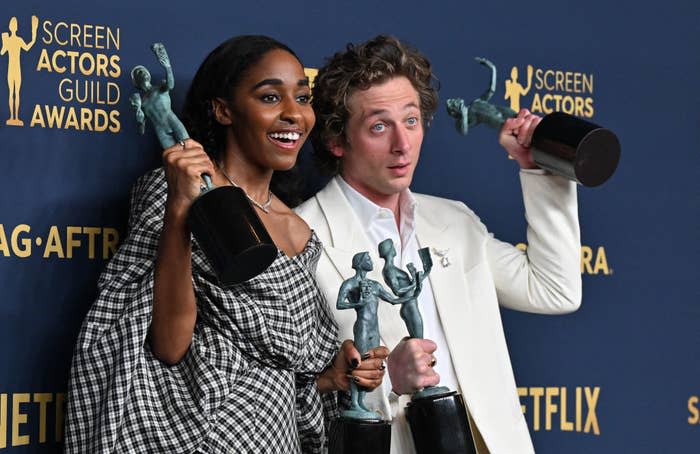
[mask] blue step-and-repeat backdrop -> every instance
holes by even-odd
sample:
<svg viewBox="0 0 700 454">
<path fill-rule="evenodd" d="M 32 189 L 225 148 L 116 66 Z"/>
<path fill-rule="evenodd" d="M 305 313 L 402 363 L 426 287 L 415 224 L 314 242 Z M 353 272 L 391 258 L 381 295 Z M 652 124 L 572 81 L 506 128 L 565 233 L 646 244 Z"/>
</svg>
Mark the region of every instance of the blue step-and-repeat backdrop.
<svg viewBox="0 0 700 454">
<path fill-rule="evenodd" d="M 583 305 L 577 313 L 564 316 L 542 316 L 502 311 L 523 411 L 538 453 L 700 453 L 700 301 L 698 293 L 700 245 L 700 3 L 691 0 L 658 2 L 562 1 L 364 1 L 343 2 L 221 1 L 177 2 L 161 0 L 137 1 L 3 0 L 0 16 L 3 43 L 0 60 L 0 98 L 0 388 L 0 453 L 49 453 L 60 452 L 66 387 L 73 345 L 82 320 L 94 297 L 97 276 L 126 234 L 127 194 L 136 177 L 159 164 L 159 148 L 151 130 L 139 137 L 127 98 L 133 91 L 128 71 L 138 63 L 162 74 L 148 46 L 161 40 L 168 49 L 177 81 L 173 97 L 178 108 L 196 68 L 209 51 L 231 35 L 252 33 L 273 35 L 297 51 L 311 73 L 335 50 L 381 33 L 394 34 L 418 47 L 430 58 L 439 79 L 442 106 L 426 139 L 413 190 L 466 201 L 499 238 L 518 244 L 525 240 L 517 169 L 498 146 L 495 132 L 482 126 L 465 137 L 458 134 L 443 105 L 447 97 L 475 98 L 487 88 L 488 70 L 474 62 L 475 55 L 489 58 L 500 70 L 495 102 L 541 113 L 564 110 L 615 130 L 622 143 L 622 158 L 617 172 L 603 187 L 579 189 L 582 236 L 581 269 L 584 285 Z M 308 191 L 318 187 L 305 147 L 302 158 L 309 178 Z M 32 41 L 32 16 L 37 22 L 36 40 Z M 20 104 L 12 104 L 10 85 Z"/>
</svg>

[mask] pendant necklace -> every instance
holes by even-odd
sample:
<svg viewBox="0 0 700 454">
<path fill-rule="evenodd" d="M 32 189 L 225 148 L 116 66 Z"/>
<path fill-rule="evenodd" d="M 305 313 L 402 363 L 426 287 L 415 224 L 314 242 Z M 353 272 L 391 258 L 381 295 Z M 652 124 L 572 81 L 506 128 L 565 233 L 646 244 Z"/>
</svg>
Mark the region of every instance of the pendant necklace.
<svg viewBox="0 0 700 454">
<path fill-rule="evenodd" d="M 271 205 L 273 198 L 273 193 L 268 188 L 268 199 L 265 203 L 261 204 L 249 196 L 246 191 L 233 181 L 228 175 L 222 167 L 219 168 L 225 177 L 230 183 L 233 187 L 239 188 L 243 191 L 247 199 L 253 204 L 267 214 L 269 213 L 269 209 Z"/>
</svg>

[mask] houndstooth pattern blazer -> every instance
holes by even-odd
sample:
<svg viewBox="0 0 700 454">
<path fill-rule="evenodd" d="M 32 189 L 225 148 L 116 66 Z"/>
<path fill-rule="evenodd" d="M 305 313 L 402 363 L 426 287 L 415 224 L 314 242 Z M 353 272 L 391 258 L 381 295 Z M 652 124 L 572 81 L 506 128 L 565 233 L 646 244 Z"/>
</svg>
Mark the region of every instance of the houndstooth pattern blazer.
<svg viewBox="0 0 700 454">
<path fill-rule="evenodd" d="M 146 341 L 153 299 L 153 273 L 166 199 L 166 182 L 162 168 L 141 177 L 132 190 L 129 226 L 130 233 L 99 279 L 97 298 L 82 325 L 73 356 L 66 416 L 65 453 L 239 453 L 321 453 L 325 441 L 324 406 L 326 419 L 338 416 L 334 393 L 322 396 L 316 390 L 315 377 L 331 362 L 338 349 L 337 327 L 314 281 L 315 268 L 322 248 L 314 233 L 301 254 L 291 258 L 280 251 L 273 264 L 261 276 L 225 289 L 218 286 L 212 267 L 193 241 L 192 266 L 198 313 L 192 343 L 186 356 L 176 365 L 168 366 L 154 358 Z"/>
</svg>

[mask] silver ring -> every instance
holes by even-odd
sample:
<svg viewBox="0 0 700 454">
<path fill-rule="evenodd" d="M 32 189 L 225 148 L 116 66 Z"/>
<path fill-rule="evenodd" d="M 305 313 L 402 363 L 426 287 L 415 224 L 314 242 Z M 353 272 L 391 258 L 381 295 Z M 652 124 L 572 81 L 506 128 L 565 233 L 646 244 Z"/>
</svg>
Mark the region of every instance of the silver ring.
<svg viewBox="0 0 700 454">
<path fill-rule="evenodd" d="M 184 149 L 186 148 L 186 144 L 185 144 L 184 140 L 181 140 L 178 142 L 182 147 Z"/>
</svg>

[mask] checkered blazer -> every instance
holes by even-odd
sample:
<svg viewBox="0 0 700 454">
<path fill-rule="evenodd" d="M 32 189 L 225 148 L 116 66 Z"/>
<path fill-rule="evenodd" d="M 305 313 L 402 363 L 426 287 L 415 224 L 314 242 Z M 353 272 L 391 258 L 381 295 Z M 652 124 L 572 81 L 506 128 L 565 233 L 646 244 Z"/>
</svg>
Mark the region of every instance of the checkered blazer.
<svg viewBox="0 0 700 454">
<path fill-rule="evenodd" d="M 66 415 L 65 453 L 218 453 L 222 452 L 261 453 L 321 453 L 325 440 L 324 419 L 338 416 L 334 393 L 322 397 L 316 390 L 315 377 L 331 362 L 338 349 L 337 327 L 314 281 L 315 268 L 322 248 L 314 233 L 302 253 L 291 259 L 281 252 L 267 271 L 250 280 L 224 289 L 218 285 L 213 270 L 197 244 L 193 242 L 192 265 L 198 315 L 190 349 L 182 361 L 171 367 L 155 359 L 146 341 L 153 300 L 153 272 L 165 206 L 167 186 L 162 168 L 139 178 L 131 193 L 130 233 L 99 279 L 98 296 L 81 327 L 73 358 Z"/>
</svg>

